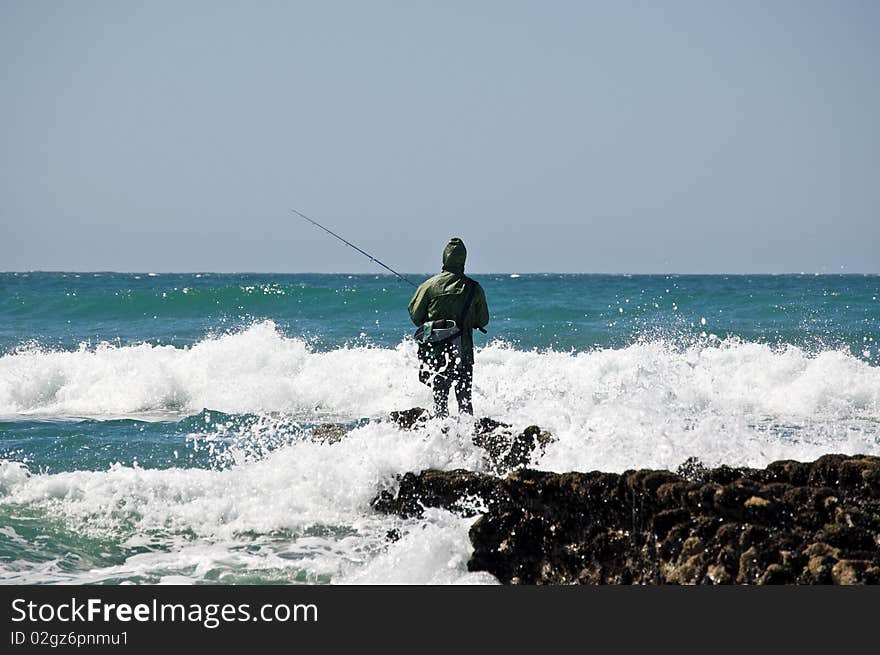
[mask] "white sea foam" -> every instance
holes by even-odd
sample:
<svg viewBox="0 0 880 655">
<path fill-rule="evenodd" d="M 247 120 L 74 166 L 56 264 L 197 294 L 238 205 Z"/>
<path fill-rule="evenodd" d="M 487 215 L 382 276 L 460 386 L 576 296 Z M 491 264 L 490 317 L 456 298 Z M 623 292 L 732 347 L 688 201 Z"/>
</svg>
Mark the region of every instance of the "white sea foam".
<svg viewBox="0 0 880 655">
<path fill-rule="evenodd" d="M 29 476 L 27 468 L 23 463 L 5 460 L 0 460 L 0 498 L 16 486 L 27 480 Z"/>
<path fill-rule="evenodd" d="M 26 566 L 24 571 L 0 568 L 0 581 L 19 582 L 100 581 L 139 578 L 158 583 L 170 575 L 175 581 L 230 578 L 268 570 L 285 581 L 322 581 L 322 576 L 342 582 L 388 581 L 388 571 L 394 568 L 394 582 L 470 582 L 465 565 L 470 555 L 466 522 L 450 515 L 425 521 L 405 521 L 372 513 L 369 503 L 380 490 L 394 487 L 396 473 L 427 468 L 482 468 L 480 452 L 470 442 L 467 431 L 452 420 L 434 423 L 415 434 L 378 421 L 356 429 L 343 441 L 331 445 L 302 440 L 256 461 L 250 460 L 223 470 L 181 469 L 148 470 L 116 464 L 105 471 L 77 471 L 52 474 L 29 474 L 19 465 L 7 462 L 0 466 L 3 483 L 0 503 L 41 510 L 85 538 L 118 540 L 128 547 L 160 545 L 160 549 L 133 555 L 122 564 L 91 571 L 68 571 L 53 565 Z M 403 537 L 389 549 L 387 532 L 394 527 Z"/>
<path fill-rule="evenodd" d="M 673 468 L 688 456 L 697 456 L 709 464 L 761 466 L 780 458 L 811 459 L 828 452 L 880 453 L 880 370 L 838 350 L 811 354 L 793 346 L 778 350 L 762 344 L 736 342 L 712 342 L 681 348 L 658 341 L 576 355 L 524 352 L 500 348 L 484 349 L 480 359 L 478 406 L 515 424 L 535 423 L 552 430 L 560 438 L 537 464 L 551 470 L 596 469 L 619 471 L 635 467 Z"/>
<path fill-rule="evenodd" d="M 353 417 L 379 415 L 391 407 L 400 407 L 416 398 L 424 401 L 425 391 L 412 376 L 416 351 L 406 343 L 394 350 L 375 348 L 345 348 L 328 352 L 312 352 L 304 340 L 283 337 L 272 322 L 262 322 L 241 332 L 206 339 L 187 349 L 146 344 L 122 347 L 106 344 L 74 351 L 46 351 L 34 346 L 0 357 L 0 415 L 20 414 L 97 417 L 195 413 L 205 407 L 228 412 L 282 411 L 308 416 L 321 412 Z"/>
</svg>

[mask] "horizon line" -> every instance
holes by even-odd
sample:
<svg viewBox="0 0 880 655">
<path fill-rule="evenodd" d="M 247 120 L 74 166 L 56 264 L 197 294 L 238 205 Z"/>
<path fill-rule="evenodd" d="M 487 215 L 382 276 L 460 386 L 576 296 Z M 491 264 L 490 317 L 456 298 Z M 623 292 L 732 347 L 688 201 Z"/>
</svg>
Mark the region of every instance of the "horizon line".
<svg viewBox="0 0 880 655">
<path fill-rule="evenodd" d="M 95 275 L 110 274 L 156 276 L 163 275 L 339 275 L 385 277 L 396 279 L 392 273 L 339 271 L 329 272 L 305 271 L 290 272 L 274 271 L 225 271 L 197 270 L 189 271 L 155 270 L 132 271 L 103 269 L 88 270 L 82 269 L 32 269 L 28 270 L 1 270 L 0 274 L 90 274 Z M 880 276 L 880 272 L 862 272 L 858 271 L 836 272 L 810 272 L 806 271 L 770 272 L 763 271 L 747 272 L 620 272 L 606 272 L 518 271 L 494 271 L 490 272 L 471 272 L 470 275 L 541 276 L 554 275 L 629 276 L 737 276 L 741 277 L 750 276 Z M 435 272 L 410 272 L 405 275 L 436 275 Z"/>
</svg>

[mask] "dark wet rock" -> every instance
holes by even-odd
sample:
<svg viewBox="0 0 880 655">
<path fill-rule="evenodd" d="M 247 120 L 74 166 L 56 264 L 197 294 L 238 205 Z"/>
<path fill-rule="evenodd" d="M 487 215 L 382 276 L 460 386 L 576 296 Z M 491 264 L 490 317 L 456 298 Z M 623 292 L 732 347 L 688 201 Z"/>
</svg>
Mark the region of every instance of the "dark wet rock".
<svg viewBox="0 0 880 655">
<path fill-rule="evenodd" d="M 333 423 L 322 423 L 313 428 L 311 434 L 312 441 L 328 444 L 334 444 L 345 438 L 352 429 L 352 424 L 344 425 Z M 398 427 L 404 429 L 414 429 L 425 423 L 430 416 L 427 410 L 418 407 L 407 410 L 394 411 L 389 414 L 388 419 Z"/>
<path fill-rule="evenodd" d="M 700 470 L 698 475 L 646 470 L 612 474 L 599 472 L 558 474 L 519 468 L 503 478 L 466 471 L 427 471 L 403 476 L 397 494 L 386 492 L 374 501 L 375 509 L 405 516 L 418 516 L 425 507 L 440 507 L 468 516 L 480 514 L 469 532 L 474 550 L 468 569 L 489 572 L 505 583 L 542 584 L 880 584 L 880 457 L 827 455 L 812 463 L 776 462 L 761 470 L 724 467 Z M 509 426 L 487 424 L 486 435 L 509 430 Z"/>
<path fill-rule="evenodd" d="M 486 451 L 486 460 L 490 469 L 496 473 L 502 473 L 529 465 L 536 450 L 542 454 L 546 446 L 556 440 L 553 435 L 537 426 L 529 426 L 521 432 L 516 432 L 511 425 L 486 417 L 475 420 L 474 428 L 473 443 Z M 428 410 L 417 407 L 412 409 L 391 412 L 389 419 L 403 430 L 417 429 L 431 417 Z"/>
<path fill-rule="evenodd" d="M 337 443 L 349 433 L 343 426 L 331 423 L 318 424 L 312 431 L 311 440 L 319 443 L 330 444 Z"/>
<path fill-rule="evenodd" d="M 689 481 L 703 481 L 708 470 L 701 460 L 693 456 L 687 458 L 677 469 L 676 473 L 681 477 Z"/>
<path fill-rule="evenodd" d="M 528 466 L 536 452 L 543 454 L 545 447 L 556 440 L 553 435 L 537 426 L 529 426 L 521 432 L 516 432 L 511 425 L 486 417 L 476 420 L 472 442 L 486 451 L 486 461 L 488 468 L 497 474 L 505 473 L 511 470 Z M 423 427 L 431 417 L 430 411 L 420 407 L 405 410 L 393 411 L 388 415 L 388 420 L 402 430 L 417 430 Z M 323 423 L 312 429 L 311 436 L 312 441 L 325 444 L 334 444 L 346 437 L 352 427 L 333 423 Z"/>
<path fill-rule="evenodd" d="M 406 410 L 392 411 L 389 416 L 390 420 L 402 429 L 412 429 L 418 425 L 426 422 L 430 417 L 428 410 L 418 407 Z"/>
<path fill-rule="evenodd" d="M 465 470 L 443 471 L 427 470 L 420 474 L 407 473 L 400 480 L 398 494 L 384 490 L 372 503 L 373 508 L 384 513 L 395 514 L 406 518 L 421 515 L 425 507 L 438 507 L 450 510 L 465 516 L 473 516 L 489 507 L 493 501 L 500 479 Z"/>
<path fill-rule="evenodd" d="M 527 466 L 530 462 L 537 447 L 542 454 L 546 446 L 557 439 L 550 433 L 542 430 L 537 426 L 530 426 L 516 434 L 510 425 L 488 418 L 480 418 L 475 423 L 474 444 L 486 450 L 488 464 L 496 473 L 500 473 Z"/>
</svg>

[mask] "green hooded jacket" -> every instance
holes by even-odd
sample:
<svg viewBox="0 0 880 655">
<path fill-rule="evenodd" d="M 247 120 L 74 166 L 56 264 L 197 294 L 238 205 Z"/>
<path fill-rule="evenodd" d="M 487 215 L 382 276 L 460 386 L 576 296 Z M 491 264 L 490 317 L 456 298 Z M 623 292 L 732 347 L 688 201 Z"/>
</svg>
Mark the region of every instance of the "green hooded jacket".
<svg viewBox="0 0 880 655">
<path fill-rule="evenodd" d="M 428 321 L 448 319 L 457 321 L 463 309 L 466 298 L 466 288 L 468 284 L 475 284 L 476 288 L 467 314 L 464 321 L 462 340 L 462 361 L 467 364 L 473 364 L 473 328 L 484 328 L 489 323 L 489 313 L 484 291 L 477 281 L 464 277 L 464 270 L 467 252 L 464 243 L 458 238 L 452 238 L 444 249 L 442 272 L 428 279 L 419 286 L 409 304 L 409 313 L 414 325 L 419 326 Z"/>
</svg>

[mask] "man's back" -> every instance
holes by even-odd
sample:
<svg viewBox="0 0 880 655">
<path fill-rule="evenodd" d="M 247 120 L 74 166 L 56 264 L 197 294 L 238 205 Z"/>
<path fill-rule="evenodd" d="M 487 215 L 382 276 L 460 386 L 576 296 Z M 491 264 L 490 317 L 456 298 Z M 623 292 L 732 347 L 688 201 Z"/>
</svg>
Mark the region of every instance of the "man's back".
<svg viewBox="0 0 880 655">
<path fill-rule="evenodd" d="M 415 293 L 409 305 L 410 317 L 415 325 L 420 325 L 426 322 L 445 319 L 458 321 L 467 299 L 469 286 L 475 285 L 475 289 L 462 326 L 462 357 L 465 362 L 473 363 L 473 346 L 472 329 L 485 327 L 489 321 L 488 307 L 484 291 L 479 283 L 461 274 L 449 271 L 443 271 L 422 283 Z"/>
</svg>

